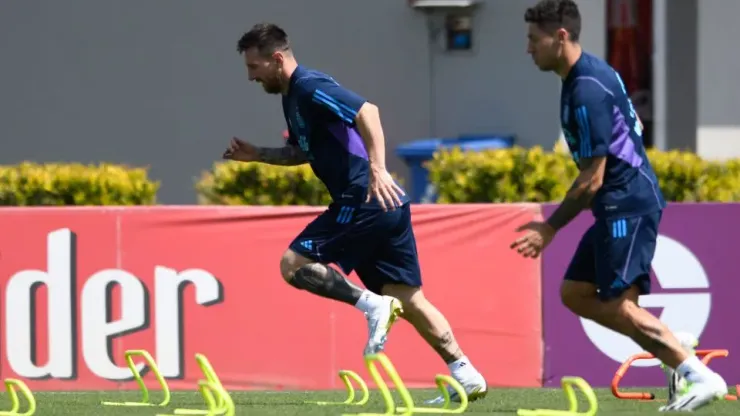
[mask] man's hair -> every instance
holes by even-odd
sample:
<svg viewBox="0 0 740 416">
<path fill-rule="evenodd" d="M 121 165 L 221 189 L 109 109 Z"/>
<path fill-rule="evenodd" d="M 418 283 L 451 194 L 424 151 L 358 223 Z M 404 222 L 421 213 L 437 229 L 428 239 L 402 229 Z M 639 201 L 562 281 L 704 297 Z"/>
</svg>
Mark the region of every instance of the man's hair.
<svg viewBox="0 0 740 416">
<path fill-rule="evenodd" d="M 535 6 L 527 9 L 524 16 L 525 22 L 537 24 L 539 28 L 550 33 L 562 28 L 568 32 L 572 41 L 577 42 L 579 39 L 581 28 L 581 16 L 577 5 L 574 0 L 540 0 Z"/>
<path fill-rule="evenodd" d="M 270 55 L 277 51 L 286 51 L 290 50 L 290 44 L 287 34 L 283 29 L 276 25 L 271 23 L 260 23 L 255 25 L 239 39 L 237 46 L 237 51 L 241 54 L 247 50 L 256 47 L 261 55 Z"/>
</svg>

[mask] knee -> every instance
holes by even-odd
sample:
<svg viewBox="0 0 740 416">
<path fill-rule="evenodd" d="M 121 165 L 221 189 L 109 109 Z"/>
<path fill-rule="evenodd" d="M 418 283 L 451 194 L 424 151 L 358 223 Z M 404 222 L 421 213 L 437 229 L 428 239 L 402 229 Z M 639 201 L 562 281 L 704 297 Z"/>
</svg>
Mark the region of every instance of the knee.
<svg viewBox="0 0 740 416">
<path fill-rule="evenodd" d="M 579 282 L 574 282 L 564 281 L 560 289 L 560 295 L 562 304 L 572 312 L 577 315 L 583 317 L 588 317 L 593 314 L 593 308 L 596 304 L 598 296 L 595 287 L 590 285 Z"/>
<path fill-rule="evenodd" d="M 291 250 L 287 250 L 282 256 L 280 262 L 280 269 L 283 279 L 287 282 L 291 281 L 296 271 L 305 265 L 311 263 L 311 261 L 299 255 Z"/>
<path fill-rule="evenodd" d="M 579 303 L 580 303 L 581 294 L 569 289 L 566 285 L 561 286 L 560 295 L 561 301 L 566 308 L 575 313 L 577 313 Z"/>
<path fill-rule="evenodd" d="M 413 287 L 404 285 L 388 284 L 383 287 L 382 294 L 384 295 L 393 297 L 399 300 L 402 304 L 404 312 L 403 311 L 403 316 L 413 316 L 423 312 L 429 303 L 422 291 L 420 287 Z"/>
</svg>

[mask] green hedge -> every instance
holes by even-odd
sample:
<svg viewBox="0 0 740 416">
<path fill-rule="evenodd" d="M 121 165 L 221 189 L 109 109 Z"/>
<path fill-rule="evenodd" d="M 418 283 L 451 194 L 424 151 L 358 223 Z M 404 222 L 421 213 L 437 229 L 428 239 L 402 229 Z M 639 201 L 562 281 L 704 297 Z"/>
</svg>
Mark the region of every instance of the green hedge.
<svg viewBox="0 0 740 416">
<path fill-rule="evenodd" d="M 159 186 L 158 182 L 150 180 L 146 169 L 109 164 L 90 165 L 74 164 L 37 164 L 25 162 L 14 166 L 0 166 L 0 206 L 51 206 L 74 205 L 147 205 L 154 204 Z"/>
<path fill-rule="evenodd" d="M 438 152 L 427 164 L 431 183 L 436 187 L 439 203 L 512 202 L 549 202 L 561 200 L 577 174 L 577 168 L 567 153 L 546 151 L 539 147 L 516 148 L 468 153 L 455 149 Z M 148 179 L 148 170 L 119 165 L 45 164 L 22 163 L 14 166 L 0 166 L 0 206 L 118 205 L 155 205 L 159 182 Z M 215 163 L 209 171 L 204 172 L 195 187 L 201 204 L 236 205 L 326 205 L 331 199 L 323 184 L 313 173 L 309 165 L 287 167 L 226 161 Z M 740 158 L 721 162 L 707 161 L 690 152 L 648 150 L 649 155 L 666 199 L 670 201 L 708 201 L 731 202 L 740 201 Z"/>
<path fill-rule="evenodd" d="M 296 166 L 278 166 L 259 163 L 248 163 L 229 161 L 215 162 L 210 170 L 203 172 L 196 186 L 199 203 L 204 204 L 231 205 L 301 205 L 324 206 L 331 202 L 331 197 L 323 183 L 317 178 L 308 164 Z M 390 173 L 399 183 L 403 183 L 396 174 Z"/>
<path fill-rule="evenodd" d="M 332 200 L 323 183 L 314 174 L 308 164 L 296 166 L 276 166 L 259 163 L 247 163 L 231 161 L 215 162 L 211 170 L 204 172 L 196 185 L 199 202 L 203 204 L 234 205 L 326 205 Z"/>
<path fill-rule="evenodd" d="M 527 148 L 516 147 L 511 149 L 493 150 L 478 152 L 462 152 L 458 148 L 439 152 L 426 165 L 430 173 L 430 180 L 437 190 L 439 203 L 516 202 L 548 202 L 561 200 L 577 175 L 577 168 L 569 155 L 563 152 L 548 152 L 539 147 Z M 651 149 L 647 153 L 658 177 L 661 188 L 668 201 L 716 201 L 725 202 L 740 201 L 740 159 L 717 162 L 703 160 L 693 153 L 676 151 L 663 152 Z"/>
</svg>

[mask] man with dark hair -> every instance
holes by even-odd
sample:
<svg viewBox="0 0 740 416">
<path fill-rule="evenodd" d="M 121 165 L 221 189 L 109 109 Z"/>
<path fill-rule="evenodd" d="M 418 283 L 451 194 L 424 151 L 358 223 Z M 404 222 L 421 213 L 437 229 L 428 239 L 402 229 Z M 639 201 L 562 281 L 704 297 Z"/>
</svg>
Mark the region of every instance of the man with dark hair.
<svg viewBox="0 0 740 416">
<path fill-rule="evenodd" d="M 303 230 L 284 253 L 279 265 L 283 278 L 295 288 L 354 306 L 365 313 L 369 327 L 369 338 L 363 353 L 371 354 L 383 351 L 389 330 L 399 316 L 407 320 L 447 363 L 454 378 L 462 384 L 470 401 L 487 394 L 486 381 L 462 352 L 445 317 L 424 296 L 408 197 L 387 171 L 385 161 L 385 142 L 378 107 L 357 94 L 341 86 L 329 75 L 297 65 L 286 32 L 274 24 L 257 24 L 238 41 L 237 51 L 244 56 L 249 79 L 260 83 L 268 94 L 282 94 L 283 113 L 290 131 L 286 146 L 279 148 L 258 147 L 234 137 L 222 157 L 232 160 L 287 165 L 309 163 L 317 176 L 326 186 L 333 200 L 329 207 Z M 367 290 L 362 290 L 329 264 L 334 263 L 347 275 L 354 269 Z M 441 396 L 428 402 L 443 402 Z M 452 391 L 452 400 L 461 400 Z"/>
<path fill-rule="evenodd" d="M 511 245 L 523 256 L 536 258 L 557 233 L 583 210 L 590 208 L 596 220 L 584 235 L 565 274 L 560 294 L 564 305 L 576 314 L 629 337 L 691 383 L 690 389 L 662 407 L 661 411 L 690 411 L 701 407 L 726 394 L 727 386 L 724 380 L 683 347 L 670 330 L 654 316 L 638 305 L 639 295 L 650 293 L 650 268 L 656 245 L 659 224 L 665 204 L 657 179 L 646 154 L 642 139 L 642 127 L 618 73 L 603 60 L 583 51 L 578 41 L 581 28 L 581 16 L 574 0 L 542 0 L 524 14 L 528 25 L 528 51 L 537 67 L 544 71 L 553 72 L 562 78 L 560 117 L 563 131 L 574 160 L 578 165 L 580 173 L 559 207 L 545 222 L 533 222 L 518 228 L 529 231 Z"/>
</svg>

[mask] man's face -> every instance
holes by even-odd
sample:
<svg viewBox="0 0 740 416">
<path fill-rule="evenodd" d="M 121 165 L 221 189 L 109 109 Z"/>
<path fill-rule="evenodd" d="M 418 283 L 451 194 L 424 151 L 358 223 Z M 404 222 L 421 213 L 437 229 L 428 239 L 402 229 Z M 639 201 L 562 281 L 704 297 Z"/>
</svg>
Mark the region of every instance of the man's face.
<svg viewBox="0 0 740 416">
<path fill-rule="evenodd" d="M 551 34 L 543 30 L 535 23 L 529 23 L 528 32 L 528 44 L 527 51 L 531 56 L 536 66 L 543 71 L 554 71 L 557 67 L 558 61 L 562 53 L 562 42 L 560 38 L 563 34 L 561 33 L 562 29 L 558 30 Z"/>
<path fill-rule="evenodd" d="M 265 56 L 261 54 L 257 48 L 249 48 L 244 53 L 245 61 L 248 71 L 249 80 L 259 82 L 267 93 L 272 94 L 279 94 L 282 90 L 281 67 L 281 57 L 279 51 L 270 56 Z"/>
</svg>

